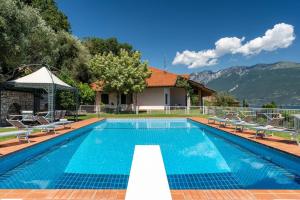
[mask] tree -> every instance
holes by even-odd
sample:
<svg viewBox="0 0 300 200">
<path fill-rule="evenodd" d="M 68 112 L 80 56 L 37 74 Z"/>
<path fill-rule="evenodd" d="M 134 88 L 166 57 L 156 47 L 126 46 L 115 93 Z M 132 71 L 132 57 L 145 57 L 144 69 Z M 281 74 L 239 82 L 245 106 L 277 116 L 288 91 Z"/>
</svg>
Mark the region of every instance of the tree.
<svg viewBox="0 0 300 200">
<path fill-rule="evenodd" d="M 76 80 L 76 81 L 89 83 L 93 81 L 93 77 L 90 69 L 89 68 L 88 63 L 91 57 L 87 49 L 82 45 L 81 41 L 68 33 L 63 31 L 57 32 L 57 38 L 56 49 L 57 55 L 54 62 L 54 66 L 62 70 Z"/>
<path fill-rule="evenodd" d="M 119 55 L 115 55 L 111 52 L 109 53 L 99 54 L 93 57 L 90 62 L 90 66 L 96 78 L 103 82 L 104 90 L 110 92 L 117 92 L 117 106 L 119 107 L 120 102 L 119 101 L 121 94 L 126 94 L 141 93 L 146 87 L 146 78 L 150 77 L 151 73 L 148 69 L 148 65 L 147 62 L 141 62 L 141 54 L 137 51 L 131 54 L 127 51 L 122 49 Z"/>
<path fill-rule="evenodd" d="M 176 87 L 184 88 L 188 94 L 188 96 L 191 92 L 192 94 L 192 88 L 188 81 L 189 80 L 181 76 L 178 76 L 176 82 Z"/>
<path fill-rule="evenodd" d="M 79 83 L 78 85 L 80 97 L 80 103 L 83 104 L 90 104 L 94 102 L 95 97 L 95 93 L 87 83 Z"/>
<path fill-rule="evenodd" d="M 277 106 L 275 102 L 273 100 L 271 103 L 264 104 L 263 103 L 262 108 L 277 108 Z"/>
<path fill-rule="evenodd" d="M 57 105 L 61 106 L 60 107 L 60 108 L 70 110 L 75 110 L 76 106 L 76 97 L 74 92 L 66 91 L 58 91 L 58 93 L 56 97 Z M 91 89 L 87 83 L 77 83 L 76 86 L 72 86 L 75 87 L 78 89 L 79 100 L 78 98 L 80 104 L 83 105 L 89 105 L 94 103 L 95 96 L 95 92 Z"/>
<path fill-rule="evenodd" d="M 3 79 L 21 64 L 28 63 L 46 63 L 50 65 L 55 53 L 53 50 L 56 42 L 55 32 L 47 26 L 45 22 L 40 16 L 37 10 L 29 6 L 24 5 L 23 3 L 12 0 L 6 0 L 4 1 L 0 1 L 0 62 L 1 72 Z"/>
<path fill-rule="evenodd" d="M 59 10 L 54 0 L 21 0 L 21 1 L 30 6 L 37 9 L 42 17 L 46 22 L 55 32 L 62 31 L 70 32 L 71 28 L 70 24 L 69 24 L 67 16 L 62 12 Z"/>
<path fill-rule="evenodd" d="M 249 107 L 249 106 L 248 102 L 244 99 L 242 103 L 242 107 Z"/>
<path fill-rule="evenodd" d="M 116 38 L 112 38 L 104 39 L 93 37 L 88 37 L 83 40 L 83 44 L 86 46 L 89 51 L 91 55 L 93 55 L 107 53 L 111 52 L 114 55 L 119 55 L 121 50 L 122 49 L 123 49 L 129 52 L 133 53 L 133 49 L 131 45 L 127 43 L 119 43 L 117 39 Z"/>
<path fill-rule="evenodd" d="M 236 98 L 228 93 L 224 92 L 219 92 L 214 95 L 215 102 L 214 100 L 213 105 L 216 106 L 238 106 L 239 102 L 235 99 Z"/>
<path fill-rule="evenodd" d="M 65 82 L 73 87 L 77 88 L 79 97 L 79 103 L 84 105 L 94 103 L 95 93 L 90 87 L 89 84 L 85 83 L 78 82 L 70 75 L 68 70 L 64 69 L 60 71 L 59 78 Z M 62 109 L 74 110 L 76 106 L 76 97 L 74 92 L 66 91 L 59 91 L 57 95 L 57 105 L 60 105 Z"/>
<path fill-rule="evenodd" d="M 189 82 L 188 83 L 188 79 L 181 76 L 178 76 L 176 82 L 176 87 L 182 88 L 184 89 L 186 93 L 188 98 L 190 97 L 191 99 L 191 105 L 196 105 L 197 101 L 199 101 L 198 95 L 193 95 L 193 90 Z"/>
<path fill-rule="evenodd" d="M 70 72 L 69 75 L 76 80 L 82 82 L 88 82 L 94 80 L 87 65 L 90 58 L 89 51 L 82 45 L 81 41 L 65 31 L 54 31 L 45 21 L 40 15 L 39 11 L 34 8 L 16 0 L 8 0 L 6 1 L 0 1 L 0 63 L 1 81 L 5 81 L 20 65 L 33 63 L 36 64 L 46 64 L 62 70 L 66 69 L 66 71 Z M 34 2 L 39 2 L 36 0 L 26 2 L 30 5 Z"/>
</svg>

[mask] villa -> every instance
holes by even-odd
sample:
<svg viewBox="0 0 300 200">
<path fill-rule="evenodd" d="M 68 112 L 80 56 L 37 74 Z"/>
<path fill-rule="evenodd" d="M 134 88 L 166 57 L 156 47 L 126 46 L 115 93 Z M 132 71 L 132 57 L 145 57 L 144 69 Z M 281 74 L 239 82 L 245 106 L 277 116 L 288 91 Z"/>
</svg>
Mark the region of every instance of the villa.
<svg viewBox="0 0 300 200">
<path fill-rule="evenodd" d="M 116 1 L 0 0 L 0 181 L 0 200 L 267 200 L 300 199 L 300 79 L 299 35 L 300 1 L 271 1 L 244 1 Z"/>
<path fill-rule="evenodd" d="M 191 106 L 191 101 L 190 96 L 187 95 L 187 91 L 183 88 L 175 86 L 179 76 L 186 78 L 192 87 L 194 95 L 198 95 L 199 100 L 196 106 L 203 106 L 203 98 L 210 96 L 215 92 L 213 90 L 208 88 L 202 84 L 189 79 L 189 75 L 181 75 L 173 73 L 153 67 L 149 67 L 149 69 L 152 73 L 150 78 L 147 79 L 147 88 L 141 93 L 135 95 L 131 94 L 126 95 L 122 94 L 119 101 L 123 105 L 138 105 L 140 110 L 145 110 L 149 109 L 158 110 L 164 109 L 165 106 Z M 109 93 L 105 92 L 101 86 L 98 81 L 91 85 L 96 94 L 95 104 L 98 105 L 102 104 L 109 105 L 117 105 L 117 93 Z"/>
<path fill-rule="evenodd" d="M 295 122 L 294 127 L 273 127 L 274 123 L 293 125 L 289 118 L 280 117 L 274 112 L 289 113 L 289 109 L 272 110 L 265 125 L 260 125 L 258 120 L 267 110 L 254 108 L 223 107 L 205 106 L 203 114 L 198 112 L 192 115 L 181 113 L 175 117 L 166 113 L 161 117 L 151 117 L 146 113 L 142 113 L 139 119 L 139 112 L 129 114 L 130 118 L 119 118 L 120 114 L 114 114 L 112 119 L 100 112 L 97 119 L 93 113 L 84 120 L 75 122 L 63 117 L 56 118 L 54 107 L 53 91 L 50 89 L 73 91 L 73 88 L 62 81 L 47 68 L 43 67 L 37 71 L 7 83 L 6 89 L 44 89 L 48 94 L 48 112 L 53 113 L 49 122 L 46 116 L 27 114 L 11 115 L 20 119 L 5 119 L 16 128 L 11 131 L 2 128 L 0 147 L 0 199 L 24 198 L 29 199 L 91 199 L 136 200 L 143 199 L 186 200 L 191 195 L 190 200 L 228 199 L 228 195 L 235 199 L 267 199 L 259 197 L 262 195 L 268 199 L 292 197 L 299 200 L 300 178 L 300 147 L 299 136 L 300 114 L 292 117 Z M 129 105 L 136 102 L 140 107 L 159 109 L 169 106 L 190 106 L 190 100 L 184 89 L 177 86 L 178 77 L 186 78 L 199 98 L 199 105 L 202 105 L 202 98 L 211 95 L 214 91 L 190 80 L 188 76 L 171 73 L 151 67 L 152 75 L 147 81 L 148 86 L 143 93 L 136 95 L 136 101 L 131 100 L 135 95 L 121 96 L 121 104 Z M 116 96 L 94 87 L 97 91 L 97 101 L 110 105 L 116 103 Z M 272 133 L 292 136 L 289 141 Z M 6 95 L 5 101 L 12 103 L 14 98 Z M 218 116 L 206 116 L 218 112 Z M 220 109 L 227 115 L 222 116 Z M 30 123 L 27 116 L 32 116 Z M 30 99 L 33 105 L 35 99 Z M 62 198 L 62 194 L 69 198 Z M 237 120 L 238 115 L 241 119 Z"/>
</svg>

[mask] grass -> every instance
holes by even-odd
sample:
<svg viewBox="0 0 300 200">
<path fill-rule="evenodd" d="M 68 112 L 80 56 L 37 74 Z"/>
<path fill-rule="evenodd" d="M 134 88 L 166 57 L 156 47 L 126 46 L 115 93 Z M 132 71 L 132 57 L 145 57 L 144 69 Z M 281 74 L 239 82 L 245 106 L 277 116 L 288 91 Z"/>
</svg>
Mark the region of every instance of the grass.
<svg viewBox="0 0 300 200">
<path fill-rule="evenodd" d="M 1 132 L 6 132 L 18 130 L 15 128 L 0 128 L 0 134 L 1 136 Z M 15 136 L 6 136 L 4 137 L 0 137 L 0 142 L 3 141 L 11 139 L 17 137 Z"/>
<path fill-rule="evenodd" d="M 291 136 L 287 133 L 274 133 L 273 135 L 275 136 L 282 137 L 282 138 L 290 140 L 291 138 Z M 300 135 L 298 135 L 298 139 L 300 140 Z"/>
<path fill-rule="evenodd" d="M 1 132 L 5 132 L 18 130 L 16 128 L 12 128 L 8 127 L 10 128 L 0 128 L 0 135 L 1 133 Z"/>
<path fill-rule="evenodd" d="M 1 134 L 1 133 L 6 132 L 15 131 L 18 129 L 9 127 L 8 128 L 6 127 L 4 128 L 0 128 L 0 136 Z M 15 136 L 6 136 L 4 137 L 0 137 L 0 142 L 8 140 L 15 138 L 17 137 Z M 37 129 L 33 129 L 32 133 L 35 133 L 41 131 Z"/>
</svg>

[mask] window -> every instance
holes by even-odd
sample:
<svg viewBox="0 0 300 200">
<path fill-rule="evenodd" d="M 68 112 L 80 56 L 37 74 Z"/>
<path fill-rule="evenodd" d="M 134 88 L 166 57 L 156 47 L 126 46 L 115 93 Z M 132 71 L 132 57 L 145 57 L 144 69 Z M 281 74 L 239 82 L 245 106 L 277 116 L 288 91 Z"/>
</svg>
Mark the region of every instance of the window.
<svg viewBox="0 0 300 200">
<path fill-rule="evenodd" d="M 134 95 L 130 94 L 128 95 L 127 96 L 127 104 L 132 104 L 133 102 L 133 96 Z"/>
<path fill-rule="evenodd" d="M 121 94 L 121 104 L 126 104 L 126 95 L 125 94 Z"/>
<path fill-rule="evenodd" d="M 169 94 L 165 93 L 165 105 L 168 105 L 168 95 Z"/>
<path fill-rule="evenodd" d="M 107 94 L 101 94 L 101 103 L 105 104 L 109 104 L 109 95 Z"/>
</svg>

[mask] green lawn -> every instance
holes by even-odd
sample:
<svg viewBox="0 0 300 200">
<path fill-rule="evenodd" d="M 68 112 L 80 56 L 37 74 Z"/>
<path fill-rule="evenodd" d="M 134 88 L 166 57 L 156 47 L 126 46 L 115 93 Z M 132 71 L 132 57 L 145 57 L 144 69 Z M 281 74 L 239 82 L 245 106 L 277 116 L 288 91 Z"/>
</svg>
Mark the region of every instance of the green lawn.
<svg viewBox="0 0 300 200">
<path fill-rule="evenodd" d="M 0 128 L 0 136 L 2 132 L 7 132 L 14 131 L 18 130 L 15 128 Z M 4 137 L 0 137 L 0 142 L 3 141 L 5 141 L 11 139 L 16 138 L 16 136 L 6 136 Z M 34 133 L 38 132 L 41 130 L 35 129 L 31 132 Z"/>
<path fill-rule="evenodd" d="M 1 136 L 1 132 L 6 132 L 18 130 L 14 128 L 0 128 L 0 134 Z M 3 141 L 8 140 L 16 137 L 14 136 L 8 136 L 4 137 L 0 137 L 0 142 Z"/>
<path fill-rule="evenodd" d="M 291 136 L 289 134 L 285 133 L 274 133 L 274 135 L 280 137 L 290 140 L 291 138 Z M 300 140 L 300 135 L 298 135 L 298 139 Z"/>
</svg>

